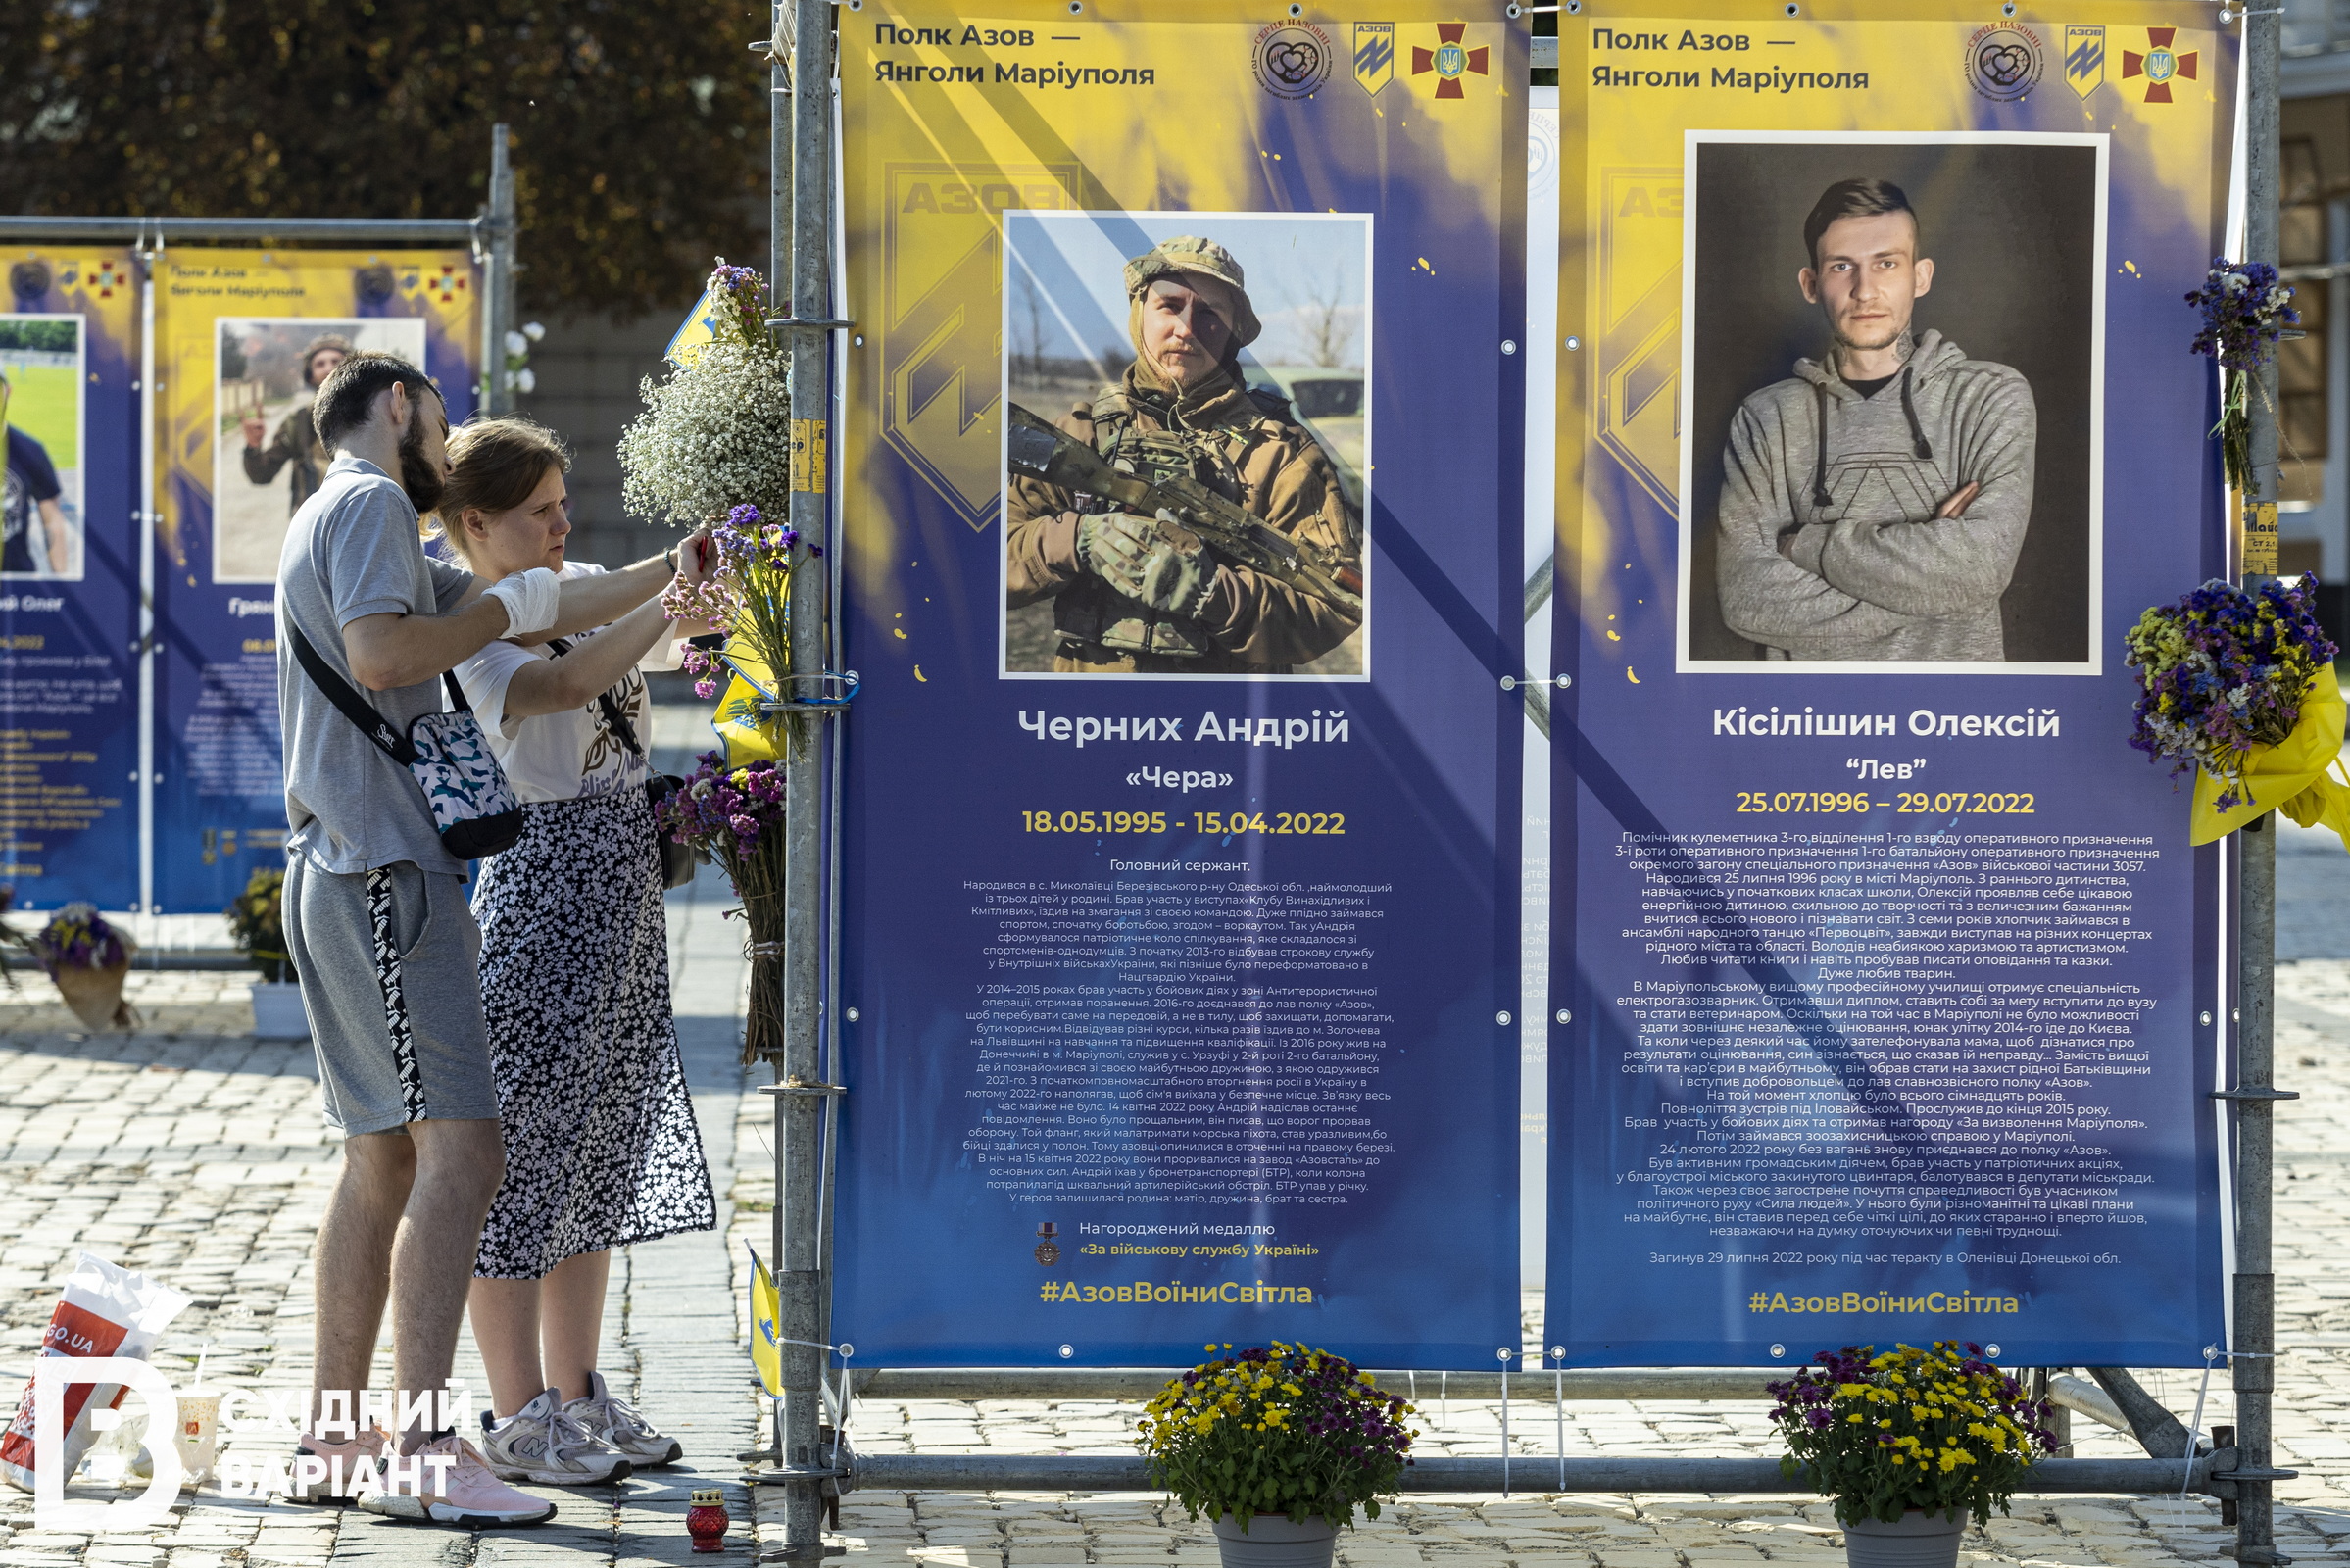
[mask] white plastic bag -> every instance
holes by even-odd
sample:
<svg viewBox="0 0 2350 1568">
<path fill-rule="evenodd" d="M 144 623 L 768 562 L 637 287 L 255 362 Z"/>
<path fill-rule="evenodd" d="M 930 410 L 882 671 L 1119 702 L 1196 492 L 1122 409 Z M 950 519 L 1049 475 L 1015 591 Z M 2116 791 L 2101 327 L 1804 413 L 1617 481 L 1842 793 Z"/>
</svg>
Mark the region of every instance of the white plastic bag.
<svg viewBox="0 0 2350 1568">
<path fill-rule="evenodd" d="M 81 1251 L 42 1342 L 43 1356 L 147 1358 L 163 1329 L 189 1303 L 192 1298 L 86 1251 Z M 95 1440 L 89 1412 L 119 1405 L 125 1390 L 119 1383 L 69 1387 L 63 1410 L 67 1428 L 60 1461 L 68 1477 L 75 1470 Z M 28 1382 L 13 1421 L 0 1441 L 0 1477 L 25 1492 L 34 1491 L 36 1467 L 32 1391 Z"/>
</svg>

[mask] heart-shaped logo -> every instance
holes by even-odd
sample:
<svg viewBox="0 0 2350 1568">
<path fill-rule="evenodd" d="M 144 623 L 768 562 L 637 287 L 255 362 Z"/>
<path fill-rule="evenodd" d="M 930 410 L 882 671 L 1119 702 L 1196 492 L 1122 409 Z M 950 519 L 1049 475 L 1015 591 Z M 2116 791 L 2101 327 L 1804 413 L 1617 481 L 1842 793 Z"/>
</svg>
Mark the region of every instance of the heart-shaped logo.
<svg viewBox="0 0 2350 1568">
<path fill-rule="evenodd" d="M 2010 87 L 2023 80 L 2030 71 L 2032 60 L 2030 52 L 2016 44 L 1985 46 L 1978 61 L 1986 80 L 1999 87 Z"/>
<path fill-rule="evenodd" d="M 1285 100 L 1307 99 L 1328 81 L 1337 54 L 1328 36 L 1310 23 L 1269 25 L 1256 36 L 1252 67 L 1257 80 L 1266 91 Z"/>
</svg>

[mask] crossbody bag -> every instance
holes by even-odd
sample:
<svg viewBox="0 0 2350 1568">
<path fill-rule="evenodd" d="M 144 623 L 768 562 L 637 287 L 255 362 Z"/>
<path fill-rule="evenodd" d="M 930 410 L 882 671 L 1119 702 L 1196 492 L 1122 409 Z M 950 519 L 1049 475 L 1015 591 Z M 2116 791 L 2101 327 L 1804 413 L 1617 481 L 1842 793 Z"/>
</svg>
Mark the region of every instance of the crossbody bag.
<svg viewBox="0 0 2350 1568">
<path fill-rule="evenodd" d="M 456 710 L 427 713 L 412 721 L 405 735 L 320 657 L 305 635 L 288 620 L 286 627 L 298 662 L 315 685 L 381 751 L 408 770 L 425 796 L 444 849 L 463 861 L 497 854 L 514 843 L 523 829 L 523 811 L 495 758 L 453 671 L 442 676 Z"/>
<path fill-rule="evenodd" d="M 664 889 L 673 890 L 693 882 L 701 858 L 692 847 L 673 838 L 661 824 L 661 806 L 672 793 L 683 788 L 684 779 L 651 768 L 645 787 L 654 821 L 654 834 L 662 863 Z M 597 703 L 609 728 L 638 760 L 651 762 L 625 712 L 609 688 L 598 694 Z M 563 638 L 549 639 L 547 646 L 557 658 L 570 653 L 571 645 Z"/>
</svg>

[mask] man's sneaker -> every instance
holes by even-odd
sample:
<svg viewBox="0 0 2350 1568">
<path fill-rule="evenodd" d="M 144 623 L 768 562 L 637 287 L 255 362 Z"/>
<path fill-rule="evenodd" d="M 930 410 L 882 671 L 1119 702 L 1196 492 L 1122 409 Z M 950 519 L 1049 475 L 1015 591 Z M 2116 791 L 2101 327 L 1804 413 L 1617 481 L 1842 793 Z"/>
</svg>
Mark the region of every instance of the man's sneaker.
<svg viewBox="0 0 2350 1568">
<path fill-rule="evenodd" d="M 552 1485 L 602 1485 L 615 1482 L 631 1474 L 630 1458 L 604 1444 L 556 1403 L 555 1390 L 546 1390 L 513 1416 L 498 1422 L 487 1410 L 481 1413 L 481 1446 L 487 1463 L 499 1479 Z"/>
<path fill-rule="evenodd" d="M 402 1486 L 374 1491 L 358 1499 L 362 1510 L 389 1517 L 449 1523 L 474 1529 L 538 1524 L 554 1518 L 557 1506 L 505 1485 L 493 1474 L 475 1446 L 451 1433 L 422 1446 L 416 1452 L 397 1461 Z M 420 1467 L 421 1485 L 409 1486 L 406 1471 L 412 1463 Z M 447 1456 L 450 1462 L 443 1466 L 429 1463 L 434 1456 Z"/>
<path fill-rule="evenodd" d="M 682 1446 L 676 1440 L 659 1431 L 625 1400 L 611 1393 L 602 1373 L 590 1371 L 591 1389 L 589 1396 L 566 1402 L 563 1411 L 605 1446 L 622 1454 L 638 1469 L 669 1464 L 682 1457 Z"/>
<path fill-rule="evenodd" d="M 379 1471 L 390 1445 L 387 1433 L 375 1426 L 365 1436 L 349 1441 L 329 1441 L 309 1433 L 300 1437 L 294 1460 L 289 1467 L 289 1500 L 303 1503 L 346 1505 L 354 1500 L 353 1484 L 361 1459 L 371 1460 Z M 327 1468 L 323 1477 L 306 1480 L 302 1459 L 312 1457 L 324 1462 Z"/>
</svg>

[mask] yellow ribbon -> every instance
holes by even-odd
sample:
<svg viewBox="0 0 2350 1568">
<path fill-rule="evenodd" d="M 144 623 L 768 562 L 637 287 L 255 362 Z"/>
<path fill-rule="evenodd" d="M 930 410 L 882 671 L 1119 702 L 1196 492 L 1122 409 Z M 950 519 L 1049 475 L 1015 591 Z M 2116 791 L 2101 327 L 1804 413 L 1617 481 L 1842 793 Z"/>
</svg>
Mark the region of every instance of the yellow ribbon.
<svg viewBox="0 0 2350 1568">
<path fill-rule="evenodd" d="M 711 728 L 723 741 L 727 763 L 731 768 L 756 760 L 780 760 L 785 758 L 787 739 L 780 719 L 759 713 L 759 705 L 770 695 L 774 679 L 764 662 L 753 652 L 745 638 L 730 638 L 726 653 L 733 666 L 726 689 L 711 719 Z"/>
<path fill-rule="evenodd" d="M 2299 719 L 2287 738 L 2276 746 L 2254 746 L 2244 755 L 2243 781 L 2234 787 L 2237 803 L 2222 811 L 2216 801 L 2228 782 L 2199 769 L 2194 792 L 2189 843 L 2199 846 L 2216 840 L 2276 808 L 2303 827 L 2325 824 L 2350 844 L 2350 783 L 2331 775 L 2344 742 L 2346 710 L 2342 693 L 2331 669 L 2320 669 L 2304 694 Z"/>
</svg>

